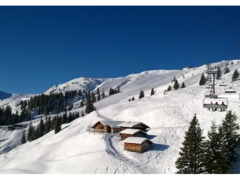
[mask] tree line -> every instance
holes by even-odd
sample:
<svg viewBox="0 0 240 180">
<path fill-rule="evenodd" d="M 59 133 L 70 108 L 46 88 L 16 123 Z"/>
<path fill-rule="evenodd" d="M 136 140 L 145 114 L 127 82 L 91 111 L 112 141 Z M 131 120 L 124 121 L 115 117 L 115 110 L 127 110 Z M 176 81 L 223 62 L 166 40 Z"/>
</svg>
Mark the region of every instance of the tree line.
<svg viewBox="0 0 240 180">
<path fill-rule="evenodd" d="M 32 122 L 30 122 L 27 135 L 24 129 L 21 140 L 21 144 L 23 144 L 27 142 L 28 141 L 32 141 L 37 139 L 48 133 L 53 130 L 54 130 L 55 134 L 56 134 L 61 131 L 61 125 L 63 124 L 72 122 L 73 120 L 78 118 L 80 117 L 78 112 L 72 113 L 70 112 L 68 116 L 67 115 L 66 113 L 62 115 L 58 116 L 58 115 L 52 118 L 52 120 L 50 116 L 45 117 L 45 121 L 43 121 L 42 117 L 36 128 L 32 125 Z M 81 116 L 84 116 L 83 111 Z"/>
</svg>

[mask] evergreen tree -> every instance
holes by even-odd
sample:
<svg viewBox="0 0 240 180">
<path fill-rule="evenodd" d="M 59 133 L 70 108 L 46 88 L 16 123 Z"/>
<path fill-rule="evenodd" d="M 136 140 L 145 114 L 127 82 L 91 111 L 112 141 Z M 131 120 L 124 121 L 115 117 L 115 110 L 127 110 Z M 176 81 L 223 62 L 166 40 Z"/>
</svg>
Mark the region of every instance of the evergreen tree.
<svg viewBox="0 0 240 180">
<path fill-rule="evenodd" d="M 217 74 L 217 75 L 216 79 L 220 79 L 221 75 L 221 69 L 218 65 Z"/>
<path fill-rule="evenodd" d="M 141 90 L 139 95 L 139 99 L 143 98 L 144 96 L 144 92 L 145 91 Z"/>
<path fill-rule="evenodd" d="M 44 133 L 45 134 L 46 134 L 51 131 L 51 117 L 47 117 L 49 118 L 46 118 L 44 130 L 45 130 Z"/>
<path fill-rule="evenodd" d="M 234 64 L 232 60 L 231 63 L 232 66 Z"/>
<path fill-rule="evenodd" d="M 170 85 L 169 86 L 167 90 L 167 91 L 171 91 L 172 89 Z"/>
<path fill-rule="evenodd" d="M 86 105 L 85 113 L 89 114 L 90 113 L 93 111 L 94 111 L 94 106 L 89 96 L 87 96 L 87 100 Z"/>
<path fill-rule="evenodd" d="M 67 122 L 67 117 L 66 113 L 64 114 L 63 115 L 62 120 L 62 124 L 68 123 Z"/>
<path fill-rule="evenodd" d="M 183 81 L 181 88 L 185 88 L 186 87 Z"/>
<path fill-rule="evenodd" d="M 230 72 L 229 68 L 227 67 L 226 66 L 224 74 L 226 74 Z"/>
<path fill-rule="evenodd" d="M 105 92 L 103 90 L 102 94 L 102 98 L 105 98 Z"/>
<path fill-rule="evenodd" d="M 55 134 L 56 134 L 61 131 L 61 120 L 58 116 L 56 119 L 55 117 L 54 124 L 54 130 Z"/>
<path fill-rule="evenodd" d="M 211 174 L 223 174 L 227 168 L 227 166 L 225 166 L 226 158 L 225 158 L 222 150 L 223 144 L 221 143 L 222 141 L 222 130 L 220 129 L 218 133 L 217 131 L 217 127 L 215 122 L 212 122 L 212 125 L 210 130 L 208 133 L 208 139 L 205 144 L 205 149 L 206 155 L 205 157 L 206 173 Z"/>
<path fill-rule="evenodd" d="M 231 162 L 235 161 L 237 157 L 235 150 L 236 149 L 239 136 L 238 131 L 240 129 L 237 120 L 237 115 L 230 110 L 229 110 L 226 115 L 225 118 L 222 123 L 223 136 L 223 140 L 222 140 L 226 147 L 224 148 L 226 149 L 225 153 L 227 154 L 228 162 L 229 162 L 228 164 L 230 167 Z"/>
<path fill-rule="evenodd" d="M 27 143 L 26 142 L 26 138 L 25 131 L 24 129 L 21 140 L 21 144 Z"/>
<path fill-rule="evenodd" d="M 199 84 L 200 85 L 205 85 L 207 81 L 207 80 L 204 75 L 205 74 L 202 74 Z"/>
<path fill-rule="evenodd" d="M 179 149 L 181 149 L 180 156 L 177 160 L 176 162 L 176 166 L 178 170 L 177 174 L 197 174 L 204 173 L 204 138 L 202 135 L 202 131 L 198 122 L 196 115 L 194 115 L 189 128 L 185 135 L 185 139 L 183 143 L 183 147 Z"/>
<path fill-rule="evenodd" d="M 100 94 L 97 95 L 97 100 L 99 101 L 101 98 Z"/>
<path fill-rule="evenodd" d="M 236 69 L 233 74 L 232 77 L 232 81 L 236 81 L 239 77 L 239 73 L 237 69 Z"/>
<path fill-rule="evenodd" d="M 154 89 L 152 87 L 150 95 L 152 95 L 150 96 L 154 95 Z"/>
<path fill-rule="evenodd" d="M 83 110 L 81 116 L 82 118 L 84 115 Z"/>
<path fill-rule="evenodd" d="M 176 77 L 174 75 L 173 82 L 177 81 L 176 80 Z"/>
<path fill-rule="evenodd" d="M 97 90 L 97 94 L 100 95 L 100 91 L 98 87 Z"/>
<path fill-rule="evenodd" d="M 180 88 L 178 81 L 176 80 L 174 84 L 173 88 L 176 90 Z"/>
<path fill-rule="evenodd" d="M 33 139 L 33 129 L 32 122 L 30 122 L 28 130 L 27 140 L 30 141 L 34 140 Z"/>
<path fill-rule="evenodd" d="M 132 100 L 133 102 L 135 99 L 133 95 Z"/>
<path fill-rule="evenodd" d="M 44 134 L 44 123 L 42 119 L 43 118 L 41 118 L 39 126 L 39 137 L 42 137 Z"/>
<path fill-rule="evenodd" d="M 96 100 L 95 93 L 93 91 L 91 95 L 92 103 L 96 102 Z"/>
</svg>

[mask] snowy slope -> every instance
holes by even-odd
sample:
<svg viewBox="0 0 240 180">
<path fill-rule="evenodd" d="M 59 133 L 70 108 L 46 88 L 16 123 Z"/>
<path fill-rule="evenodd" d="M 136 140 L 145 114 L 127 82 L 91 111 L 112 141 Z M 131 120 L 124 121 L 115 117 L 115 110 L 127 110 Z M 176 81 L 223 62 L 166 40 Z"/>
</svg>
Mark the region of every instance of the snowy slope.
<svg viewBox="0 0 240 180">
<path fill-rule="evenodd" d="M 133 74 L 126 77 L 110 79 L 104 79 L 101 83 L 93 85 L 93 89 L 99 88 L 105 90 L 115 86 L 120 86 L 120 93 L 102 99 L 93 105 L 98 109 L 87 116 L 76 119 L 69 124 L 62 125 L 63 130 L 59 133 L 55 135 L 53 131 L 38 139 L 32 142 L 17 146 L 9 152 L 0 155 L 0 173 L 4 174 L 9 173 L 46 173 L 50 174 L 55 173 L 98 174 L 136 174 L 140 173 L 155 174 L 172 174 L 176 172 L 175 162 L 179 155 L 179 151 L 186 131 L 195 113 L 196 113 L 205 136 L 210 127 L 213 120 L 219 125 L 227 113 L 218 111 L 213 112 L 203 108 L 203 99 L 206 92 L 205 86 L 199 86 L 199 81 L 201 76 L 206 70 L 206 65 L 186 70 L 158 70 L 148 71 L 137 74 Z M 85 130 L 89 124 L 91 125 L 100 120 L 127 121 L 140 121 L 150 126 L 147 137 L 154 143 L 149 151 L 142 154 L 124 151 L 123 142 L 119 141 L 119 137 L 113 134 L 90 134 Z M 234 82 L 233 85 L 237 90 L 237 94 L 225 94 L 223 87 L 216 86 L 216 92 L 222 92 L 220 96 L 228 98 L 229 106 L 228 110 L 233 110 L 240 118 L 240 111 L 238 111 L 240 106 L 239 94 L 240 90 L 240 82 Z M 180 85 L 183 81 L 187 87 L 185 89 L 173 90 L 164 95 L 163 93 L 169 85 L 174 85 L 171 81 L 175 75 Z M 18 133 L 13 131 L 12 134 L 5 134 L 0 146 L 3 147 L 3 142 L 8 143 L 4 139 L 8 138 L 17 141 L 7 145 L 12 147 L 19 142 L 21 137 L 19 135 L 22 131 Z M 222 75 L 225 80 L 229 81 L 234 70 L 240 67 L 240 63 L 236 64 L 236 60 L 233 65 L 229 65 L 230 73 Z M 139 93 L 142 89 L 146 96 L 142 99 L 138 99 Z M 226 60 L 218 63 L 213 63 L 212 66 L 225 64 Z M 151 87 L 155 89 L 155 95 L 150 96 Z M 85 107 L 72 110 L 80 112 Z M 136 101 L 127 101 L 134 96 Z M 238 165 L 234 172 L 239 173 Z M 0 135 L 3 136 L 3 132 L 0 129 Z"/>
</svg>

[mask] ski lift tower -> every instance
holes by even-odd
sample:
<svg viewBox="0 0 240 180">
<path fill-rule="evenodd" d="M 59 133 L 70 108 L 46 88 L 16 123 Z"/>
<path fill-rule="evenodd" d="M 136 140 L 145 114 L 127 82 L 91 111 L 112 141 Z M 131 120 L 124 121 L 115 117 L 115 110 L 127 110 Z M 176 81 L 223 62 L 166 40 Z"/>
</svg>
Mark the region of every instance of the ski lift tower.
<svg viewBox="0 0 240 180">
<path fill-rule="evenodd" d="M 210 93 L 209 95 L 206 95 L 206 97 L 215 98 L 217 98 L 217 95 L 215 95 L 215 82 L 217 71 L 212 69 L 210 64 L 207 64 L 208 69 L 207 72 L 207 76 L 208 86 L 205 88 L 209 89 Z"/>
</svg>

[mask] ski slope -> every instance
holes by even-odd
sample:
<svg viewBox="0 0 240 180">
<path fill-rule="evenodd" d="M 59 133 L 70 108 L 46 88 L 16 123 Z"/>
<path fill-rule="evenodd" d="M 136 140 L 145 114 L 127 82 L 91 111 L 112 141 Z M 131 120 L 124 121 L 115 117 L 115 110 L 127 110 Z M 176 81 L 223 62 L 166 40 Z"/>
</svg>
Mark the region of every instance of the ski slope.
<svg viewBox="0 0 240 180">
<path fill-rule="evenodd" d="M 206 65 L 186 70 L 153 70 L 118 78 L 108 79 L 104 79 L 100 84 L 96 83 L 92 88 L 93 92 L 98 88 L 107 92 L 110 88 L 120 86 L 120 93 L 102 99 L 93 105 L 98 109 L 86 116 L 77 119 L 68 124 L 63 124 L 61 132 L 55 135 L 53 131 L 34 141 L 19 146 L 22 130 L 6 132 L 0 128 L 1 141 L 0 142 L 1 153 L 0 158 L 0 173 L 3 174 L 68 174 L 173 174 L 177 171 L 175 163 L 179 155 L 180 148 L 184 139 L 185 133 L 195 113 L 206 136 L 213 120 L 219 125 L 225 116 L 227 111 L 222 112 L 218 111 L 213 112 L 203 108 L 203 99 L 206 92 L 205 86 L 199 86 L 199 81 L 202 73 L 206 72 Z M 113 134 L 90 134 L 86 130 L 88 125 L 92 125 L 100 120 L 125 121 L 140 121 L 150 126 L 147 138 L 153 142 L 152 148 L 142 154 L 126 151 L 124 151 L 124 145 L 117 135 Z M 240 89 L 240 82 L 234 82 L 233 86 L 237 89 L 237 94 L 225 94 L 223 87 L 216 86 L 216 92 L 222 92 L 221 96 L 228 98 L 229 105 L 227 110 L 233 110 L 240 118 L 240 113 L 239 109 L 240 105 L 239 95 Z M 173 86 L 172 80 L 175 75 L 180 85 L 185 82 L 186 88 L 163 93 L 169 85 Z M 233 65 L 229 65 L 230 73 L 222 75 L 226 81 L 229 81 L 234 70 L 240 68 L 240 64 L 235 60 Z M 145 97 L 141 99 L 137 99 L 141 90 L 145 92 Z M 225 65 L 226 61 L 212 63 L 212 66 L 219 65 Z M 239 165 L 235 165 L 234 173 L 240 173 Z M 71 110 L 81 113 L 86 107 Z M 151 87 L 155 89 L 155 94 L 150 96 Z M 12 100 L 14 101 L 6 100 L 11 106 L 17 99 Z M 134 96 L 136 101 L 127 101 Z M 68 88 L 72 89 L 69 84 Z"/>
</svg>

